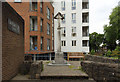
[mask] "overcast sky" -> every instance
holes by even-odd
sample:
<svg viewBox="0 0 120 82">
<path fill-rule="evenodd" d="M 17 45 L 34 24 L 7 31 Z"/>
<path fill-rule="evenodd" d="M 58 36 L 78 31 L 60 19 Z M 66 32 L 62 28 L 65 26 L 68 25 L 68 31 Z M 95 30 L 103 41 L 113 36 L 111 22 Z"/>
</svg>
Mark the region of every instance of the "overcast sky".
<svg viewBox="0 0 120 82">
<path fill-rule="evenodd" d="M 109 16 L 111 13 L 113 8 L 118 5 L 118 3 L 120 0 L 89 0 L 90 4 L 89 3 L 90 13 L 90 21 L 89 22 L 90 26 L 90 30 L 89 28 L 90 32 L 90 33 L 95 32 L 99 33 L 103 33 L 103 28 L 104 24 L 109 24 Z"/>
</svg>

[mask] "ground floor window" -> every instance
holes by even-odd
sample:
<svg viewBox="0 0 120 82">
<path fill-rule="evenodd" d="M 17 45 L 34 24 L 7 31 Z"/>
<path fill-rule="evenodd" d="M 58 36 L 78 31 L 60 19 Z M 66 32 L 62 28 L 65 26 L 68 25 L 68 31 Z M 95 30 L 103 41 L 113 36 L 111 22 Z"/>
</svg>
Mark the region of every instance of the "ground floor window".
<svg viewBox="0 0 120 82">
<path fill-rule="evenodd" d="M 38 50 L 37 45 L 37 36 L 30 36 L 30 50 Z"/>
</svg>

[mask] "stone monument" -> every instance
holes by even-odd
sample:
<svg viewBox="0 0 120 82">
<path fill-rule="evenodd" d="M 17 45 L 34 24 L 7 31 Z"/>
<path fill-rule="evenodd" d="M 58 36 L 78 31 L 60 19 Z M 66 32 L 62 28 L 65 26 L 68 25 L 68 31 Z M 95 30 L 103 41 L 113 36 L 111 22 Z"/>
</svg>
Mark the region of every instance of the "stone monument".
<svg viewBox="0 0 120 82">
<path fill-rule="evenodd" d="M 53 18 L 58 20 L 58 29 L 57 27 L 58 35 L 58 41 L 57 52 L 55 52 L 55 61 L 52 61 L 54 62 L 47 64 L 50 65 L 71 65 L 69 64 L 68 64 L 66 60 L 64 60 L 64 55 L 62 51 L 61 53 L 61 33 L 60 20 L 63 20 L 65 18 L 63 16 L 59 11 L 56 16 Z"/>
</svg>

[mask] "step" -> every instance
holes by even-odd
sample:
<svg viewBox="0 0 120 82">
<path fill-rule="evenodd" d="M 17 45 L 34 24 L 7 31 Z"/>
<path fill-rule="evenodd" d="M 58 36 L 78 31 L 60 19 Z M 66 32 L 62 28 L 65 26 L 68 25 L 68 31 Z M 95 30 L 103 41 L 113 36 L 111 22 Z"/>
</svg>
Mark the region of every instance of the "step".
<svg viewBox="0 0 120 82">
<path fill-rule="evenodd" d="M 44 80 L 45 79 L 53 79 L 51 80 L 56 79 L 72 79 L 77 80 L 75 79 L 84 80 L 88 80 L 90 78 L 87 76 L 40 76 L 40 79 Z"/>
</svg>

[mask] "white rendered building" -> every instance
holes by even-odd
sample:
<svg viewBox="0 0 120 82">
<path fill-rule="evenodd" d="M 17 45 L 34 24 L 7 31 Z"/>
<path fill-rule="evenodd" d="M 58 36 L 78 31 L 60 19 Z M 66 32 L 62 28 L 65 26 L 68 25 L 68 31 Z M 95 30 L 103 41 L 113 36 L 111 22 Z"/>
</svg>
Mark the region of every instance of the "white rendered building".
<svg viewBox="0 0 120 82">
<path fill-rule="evenodd" d="M 89 51 L 89 0 L 59 0 L 53 3 L 54 9 L 54 15 L 55 15 L 59 12 L 61 12 L 64 16 L 65 19 L 61 21 L 61 28 L 62 26 L 61 33 L 61 51 L 64 52 L 68 52 L 73 53 L 80 52 L 84 52 L 88 53 Z M 55 40 L 54 44 L 55 52 L 57 51 L 58 43 L 58 37 L 57 39 L 58 35 L 57 36 L 58 21 L 56 20 L 54 20 L 54 34 L 55 34 L 54 36 Z"/>
</svg>

